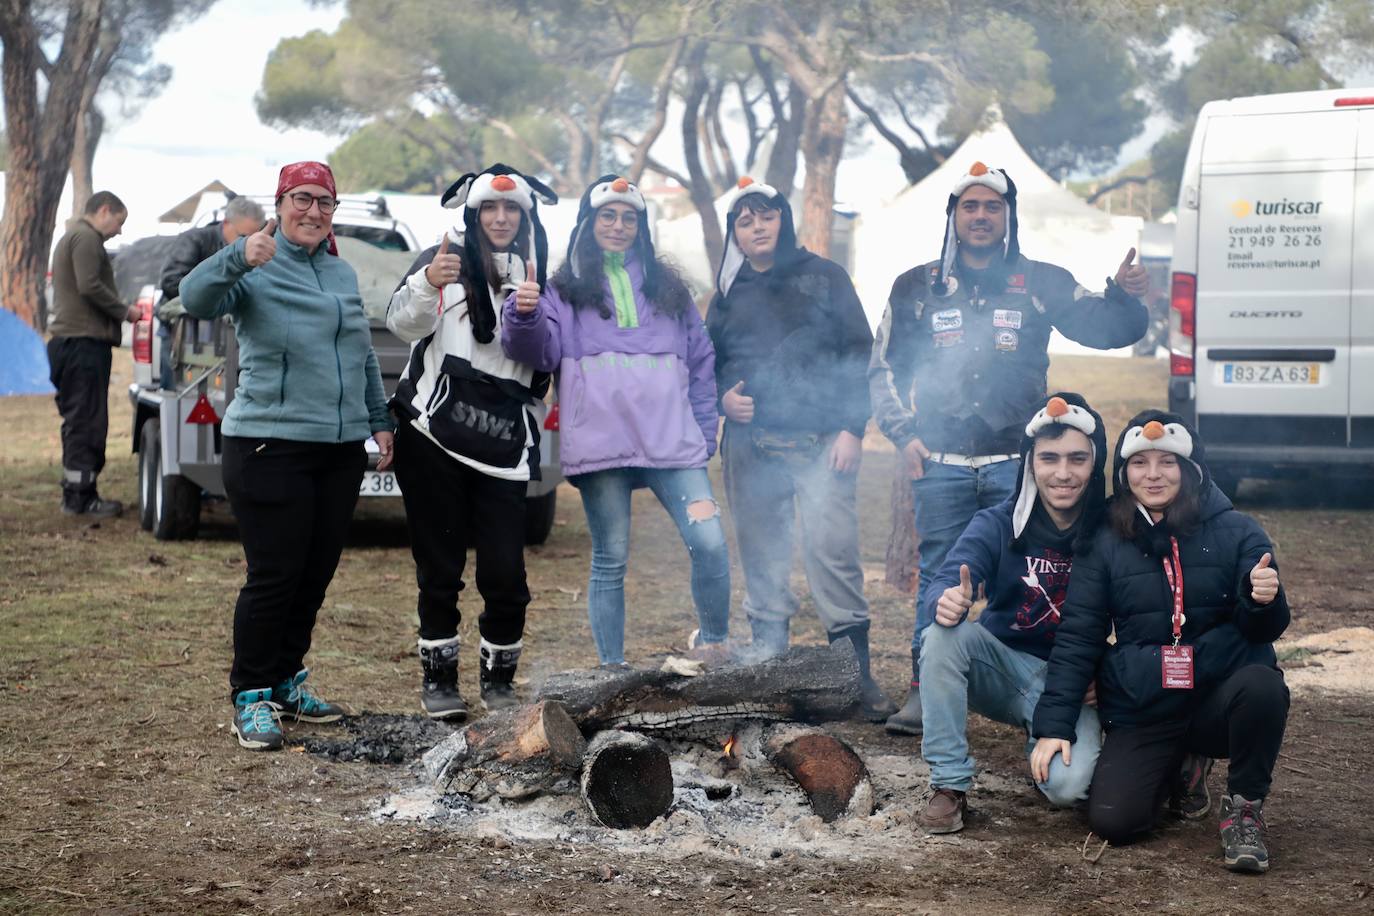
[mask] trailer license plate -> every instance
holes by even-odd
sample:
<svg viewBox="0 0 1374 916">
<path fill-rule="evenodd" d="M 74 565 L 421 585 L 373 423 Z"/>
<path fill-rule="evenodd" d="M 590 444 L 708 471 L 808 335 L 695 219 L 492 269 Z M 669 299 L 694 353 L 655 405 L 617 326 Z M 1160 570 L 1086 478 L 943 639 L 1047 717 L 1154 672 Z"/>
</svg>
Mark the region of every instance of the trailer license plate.
<svg viewBox="0 0 1374 916">
<path fill-rule="evenodd" d="M 394 473 L 390 471 L 381 472 L 369 470 L 364 473 L 359 489 L 359 496 L 393 496 L 398 497 L 402 494 Z"/>
<path fill-rule="evenodd" d="M 1320 383 L 1320 364 L 1306 363 L 1225 363 L 1221 365 L 1223 384 L 1250 385 L 1315 385 Z"/>
</svg>

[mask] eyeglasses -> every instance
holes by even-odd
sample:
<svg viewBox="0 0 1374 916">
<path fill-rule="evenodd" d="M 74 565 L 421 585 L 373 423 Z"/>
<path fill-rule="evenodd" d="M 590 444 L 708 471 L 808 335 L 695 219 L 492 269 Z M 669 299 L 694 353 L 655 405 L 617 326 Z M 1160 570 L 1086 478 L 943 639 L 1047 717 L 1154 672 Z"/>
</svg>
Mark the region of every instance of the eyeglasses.
<svg viewBox="0 0 1374 916">
<path fill-rule="evenodd" d="M 639 219 L 638 213 L 632 210 L 623 211 L 618 214 L 615 210 L 607 208 L 599 210 L 596 217 L 598 224 L 607 227 L 613 226 L 618 222 L 628 229 L 637 227 Z"/>
<path fill-rule="evenodd" d="M 302 213 L 308 212 L 313 204 L 318 205 L 321 215 L 329 215 L 334 211 L 338 203 L 336 199 L 327 195 L 316 196 L 303 192 L 297 192 L 286 195 L 290 200 L 295 210 Z"/>
</svg>

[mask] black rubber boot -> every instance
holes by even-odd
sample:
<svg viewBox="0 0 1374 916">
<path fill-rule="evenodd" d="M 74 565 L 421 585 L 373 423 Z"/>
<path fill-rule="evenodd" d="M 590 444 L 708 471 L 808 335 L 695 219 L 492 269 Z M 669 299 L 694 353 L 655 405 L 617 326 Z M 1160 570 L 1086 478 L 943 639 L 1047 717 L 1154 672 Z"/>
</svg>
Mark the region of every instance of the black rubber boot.
<svg viewBox="0 0 1374 916">
<path fill-rule="evenodd" d="M 459 692 L 458 677 L 460 638 L 456 636 L 442 640 L 419 640 L 419 650 L 423 674 L 421 702 L 425 713 L 434 720 L 462 721 L 467 717 L 468 709 Z"/>
<path fill-rule="evenodd" d="M 883 722 L 897 711 L 897 707 L 887 698 L 871 675 L 869 644 L 869 624 L 865 622 L 828 634 L 831 645 L 842 639 L 849 639 L 853 647 L 858 662 L 861 680 L 861 716 L 869 722 Z"/>
<path fill-rule="evenodd" d="M 482 638 L 479 651 L 480 659 L 479 680 L 481 701 L 485 709 L 493 711 L 520 705 L 515 693 L 514 680 L 523 645 L 522 641 L 507 645 L 495 645 Z"/>
<path fill-rule="evenodd" d="M 893 734 L 920 736 L 923 732 L 923 723 L 921 701 L 917 678 L 919 674 L 919 658 L 917 650 L 913 650 L 913 679 L 908 696 L 901 710 L 887 719 L 884 729 Z"/>
</svg>

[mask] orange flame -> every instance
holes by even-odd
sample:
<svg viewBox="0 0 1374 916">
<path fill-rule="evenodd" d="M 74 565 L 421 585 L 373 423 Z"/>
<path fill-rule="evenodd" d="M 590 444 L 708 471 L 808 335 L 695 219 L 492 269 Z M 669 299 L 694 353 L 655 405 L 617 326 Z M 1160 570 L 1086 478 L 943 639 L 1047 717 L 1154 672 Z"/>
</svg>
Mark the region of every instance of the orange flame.
<svg viewBox="0 0 1374 916">
<path fill-rule="evenodd" d="M 733 756 L 733 751 L 736 742 L 733 735 L 727 739 L 724 745 L 723 754 L 726 756 Z"/>
</svg>

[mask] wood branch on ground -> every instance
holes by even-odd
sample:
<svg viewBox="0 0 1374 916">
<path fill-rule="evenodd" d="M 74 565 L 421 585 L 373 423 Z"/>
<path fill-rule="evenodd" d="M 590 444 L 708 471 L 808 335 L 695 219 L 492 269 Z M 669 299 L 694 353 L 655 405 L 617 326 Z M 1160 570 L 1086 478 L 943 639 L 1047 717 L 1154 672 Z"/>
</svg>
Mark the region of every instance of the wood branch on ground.
<svg viewBox="0 0 1374 916">
<path fill-rule="evenodd" d="M 846 639 L 828 647 L 798 647 L 760 664 L 732 664 L 713 669 L 693 678 L 655 670 L 625 669 L 593 669 L 551 675 L 540 692 L 538 699 L 560 703 L 585 734 L 612 728 L 665 733 L 690 730 L 701 723 L 751 719 L 817 722 L 849 719 L 857 710 L 860 698 L 859 670 L 852 646 Z"/>
<path fill-rule="evenodd" d="M 587 747 L 586 741 L 567 711 L 559 703 L 546 701 L 502 710 L 489 715 L 445 739 L 423 756 L 426 769 L 440 792 L 468 794 L 480 802 L 495 795 L 510 801 L 554 790 L 561 781 L 571 783 L 582 766 Z"/>
<path fill-rule="evenodd" d="M 874 812 L 874 793 L 866 766 L 857 753 L 842 740 L 819 730 L 788 724 L 768 727 L 763 734 L 762 748 L 765 755 L 774 765 L 789 775 L 806 794 L 814 812 L 828 823 L 843 817 L 867 817 Z"/>
<path fill-rule="evenodd" d="M 581 774 L 580 785 L 583 799 L 595 820 L 605 826 L 617 829 L 646 827 L 669 810 L 674 800 L 674 785 L 668 753 L 657 741 L 638 733 L 612 730 L 599 733 L 588 747 Z"/>
</svg>

